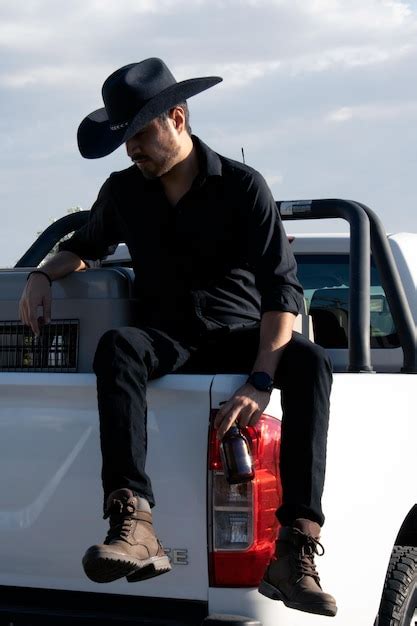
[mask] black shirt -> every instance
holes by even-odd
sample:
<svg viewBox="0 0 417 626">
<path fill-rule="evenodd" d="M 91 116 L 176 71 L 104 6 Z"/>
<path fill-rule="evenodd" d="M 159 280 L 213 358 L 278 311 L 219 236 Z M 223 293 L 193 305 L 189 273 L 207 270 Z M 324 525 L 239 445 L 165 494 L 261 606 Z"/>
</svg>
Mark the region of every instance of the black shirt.
<svg viewBox="0 0 417 626">
<path fill-rule="evenodd" d="M 296 276 L 296 263 L 285 234 L 276 204 L 264 179 L 256 170 L 217 154 L 193 135 L 199 162 L 199 173 L 190 189 L 174 207 L 168 202 L 160 180 L 146 180 L 136 165 L 112 174 L 104 184 L 91 210 L 88 223 L 58 248 L 70 251 L 85 259 L 99 259 L 108 255 L 118 242 L 125 242 L 130 250 L 135 277 L 135 292 L 138 299 L 138 323 L 180 335 L 185 332 L 195 337 L 220 328 L 233 329 L 258 323 L 262 312 L 274 310 L 297 313 L 303 309 L 303 292 Z"/>
</svg>

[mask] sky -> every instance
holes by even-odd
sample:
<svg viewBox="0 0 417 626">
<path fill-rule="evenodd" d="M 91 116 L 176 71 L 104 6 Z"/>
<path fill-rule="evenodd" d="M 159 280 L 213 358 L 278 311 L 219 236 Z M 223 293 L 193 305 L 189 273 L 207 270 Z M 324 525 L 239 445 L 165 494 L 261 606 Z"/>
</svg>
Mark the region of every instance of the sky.
<svg viewBox="0 0 417 626">
<path fill-rule="evenodd" d="M 84 160 L 77 150 L 76 133 L 79 123 L 88 113 L 102 106 L 101 86 L 108 75 L 121 66 L 151 57 L 161 57 L 178 80 L 209 75 L 223 76 L 223 82 L 189 100 L 192 130 L 216 151 L 240 161 L 243 146 L 247 163 L 264 174 L 277 200 L 345 198 L 363 202 L 378 212 L 388 232 L 417 231 L 417 1 L 395 0 L 66 0 L 0 0 L 0 204 L 1 226 L 0 267 L 12 267 L 43 229 L 76 205 L 88 210 L 109 173 L 130 166 L 123 146 L 107 158 Z M 347 231 L 346 222 L 335 220 L 286 224 L 287 232 Z"/>
</svg>

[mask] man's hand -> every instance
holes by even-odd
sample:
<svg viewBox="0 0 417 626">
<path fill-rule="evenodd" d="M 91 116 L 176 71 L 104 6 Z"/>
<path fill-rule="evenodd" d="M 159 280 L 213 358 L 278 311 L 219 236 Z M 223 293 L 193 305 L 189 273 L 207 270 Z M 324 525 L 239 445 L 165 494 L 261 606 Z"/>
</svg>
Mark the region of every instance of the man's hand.
<svg viewBox="0 0 417 626">
<path fill-rule="evenodd" d="M 36 335 L 40 335 L 40 321 L 47 325 L 50 321 L 51 315 L 51 288 L 47 277 L 40 274 L 32 274 L 29 278 L 21 297 L 19 305 L 19 313 L 21 321 L 26 325 L 29 326 Z M 43 306 L 43 317 L 38 319 L 38 307 Z"/>
<path fill-rule="evenodd" d="M 40 335 L 40 322 L 44 324 L 50 323 L 51 315 L 51 287 L 47 277 L 39 273 L 34 273 L 29 277 L 19 303 L 19 313 L 21 321 L 26 325 L 29 326 L 36 335 Z M 59 279 L 75 271 L 80 271 L 86 268 L 85 262 L 76 254 L 68 251 L 59 251 L 54 256 L 41 266 L 41 271 L 46 273 L 52 281 Z M 38 317 L 38 307 L 43 307 L 43 313 L 42 317 Z"/>
<path fill-rule="evenodd" d="M 270 393 L 257 390 L 251 384 L 246 383 L 236 391 L 232 397 L 220 408 L 216 416 L 214 423 L 215 428 L 218 429 L 217 436 L 220 441 L 229 428 L 237 421 L 241 427 L 245 427 L 249 425 L 254 426 L 259 420 L 270 400 Z"/>
</svg>

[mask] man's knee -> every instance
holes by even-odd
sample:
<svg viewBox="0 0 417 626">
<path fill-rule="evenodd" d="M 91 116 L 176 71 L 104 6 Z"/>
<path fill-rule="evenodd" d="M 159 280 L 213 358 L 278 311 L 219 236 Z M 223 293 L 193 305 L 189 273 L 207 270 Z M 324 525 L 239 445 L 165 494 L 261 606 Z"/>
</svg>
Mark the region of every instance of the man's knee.
<svg viewBox="0 0 417 626">
<path fill-rule="evenodd" d="M 326 372 L 330 374 L 332 373 L 332 363 L 330 358 L 326 350 L 321 346 L 312 342 L 308 342 L 309 357 L 306 361 L 310 363 L 310 366 L 314 367 L 318 371 Z"/>
<path fill-rule="evenodd" d="M 111 329 L 105 332 L 101 337 L 98 343 L 93 362 L 93 368 L 96 374 L 112 366 L 117 359 L 124 356 L 132 356 L 136 362 L 144 362 L 148 349 L 148 339 L 145 332 L 140 329 L 133 327 L 121 327 L 116 329 Z"/>
<path fill-rule="evenodd" d="M 288 347 L 284 358 L 287 362 L 287 366 L 291 371 L 299 373 L 303 371 L 319 375 L 332 375 L 332 364 L 329 355 L 323 347 L 308 340 L 303 337 L 299 338 L 296 337 Z"/>
</svg>

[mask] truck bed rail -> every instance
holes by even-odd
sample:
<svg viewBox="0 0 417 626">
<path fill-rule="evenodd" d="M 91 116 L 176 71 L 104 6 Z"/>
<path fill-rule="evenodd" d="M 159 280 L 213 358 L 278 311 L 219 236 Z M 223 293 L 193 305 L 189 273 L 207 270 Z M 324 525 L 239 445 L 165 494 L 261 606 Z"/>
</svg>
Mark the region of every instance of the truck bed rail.
<svg viewBox="0 0 417 626">
<path fill-rule="evenodd" d="M 370 290 L 370 256 L 371 250 L 377 267 L 399 338 L 404 357 L 402 371 L 406 373 L 417 373 L 417 339 L 415 325 L 396 264 L 383 227 L 377 215 L 365 205 L 354 201 L 337 199 L 324 199 L 320 200 L 290 201 L 276 202 L 283 220 L 338 218 L 346 219 L 350 226 L 350 280 L 349 303 L 349 359 L 348 372 L 372 372 L 370 354 L 370 313 L 369 308 Z"/>
<path fill-rule="evenodd" d="M 280 201 L 276 203 L 283 220 L 342 218 L 348 222 L 350 227 L 350 274 L 348 338 L 349 356 L 348 371 L 362 373 L 372 372 L 370 344 L 370 312 L 369 308 L 370 290 L 370 257 L 371 251 L 378 270 L 396 328 L 403 353 L 403 362 L 402 373 L 417 373 L 417 338 L 415 325 L 396 264 L 383 227 L 377 215 L 364 204 L 350 200 L 336 199 L 320 199 L 314 200 Z M 81 211 L 62 217 L 47 228 L 16 263 L 15 268 L 37 267 L 57 242 L 69 233 L 81 227 L 87 222 L 89 211 Z"/>
</svg>

